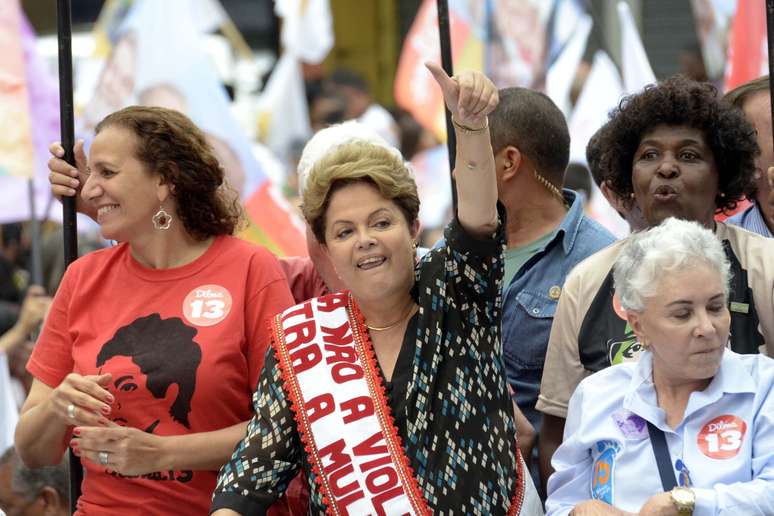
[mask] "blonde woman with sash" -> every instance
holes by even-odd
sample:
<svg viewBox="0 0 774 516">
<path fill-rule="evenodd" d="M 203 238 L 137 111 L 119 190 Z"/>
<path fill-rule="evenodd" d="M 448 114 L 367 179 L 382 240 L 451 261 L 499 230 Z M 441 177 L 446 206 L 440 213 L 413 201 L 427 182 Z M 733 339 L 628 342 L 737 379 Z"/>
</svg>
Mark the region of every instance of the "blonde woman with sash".
<svg viewBox="0 0 774 516">
<path fill-rule="evenodd" d="M 273 341 L 253 399 L 255 415 L 241 444 L 221 470 L 211 509 L 217 515 L 264 514 L 301 468 L 310 488 L 310 513 L 335 515 L 542 514 L 542 508 L 518 453 L 512 405 L 505 381 L 501 356 L 500 328 L 504 238 L 503 210 L 498 209 L 494 161 L 486 118 L 499 102 L 496 87 L 481 73 L 465 72 L 451 79 L 436 65 L 428 65 L 440 87 L 453 117 L 457 137 L 456 176 L 458 214 L 445 230 L 445 243 L 415 263 L 419 203 L 415 181 L 397 152 L 359 139 L 334 147 L 316 162 L 309 174 L 303 196 L 303 214 L 348 290 L 310 300 L 278 315 L 272 322 Z"/>
</svg>

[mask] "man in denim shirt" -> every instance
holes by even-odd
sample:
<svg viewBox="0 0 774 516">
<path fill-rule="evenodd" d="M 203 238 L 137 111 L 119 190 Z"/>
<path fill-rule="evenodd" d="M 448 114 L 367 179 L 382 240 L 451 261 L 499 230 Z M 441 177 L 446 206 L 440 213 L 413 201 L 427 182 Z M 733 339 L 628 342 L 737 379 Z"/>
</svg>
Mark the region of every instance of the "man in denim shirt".
<svg viewBox="0 0 774 516">
<path fill-rule="evenodd" d="M 542 416 L 535 408 L 539 392 L 544 360 L 554 313 L 566 276 L 576 264 L 616 240 L 607 230 L 584 215 L 581 199 L 574 191 L 562 189 L 569 158 L 570 137 L 564 115 L 549 98 L 541 93 L 522 88 L 500 89 L 500 104 L 489 116 L 489 121 L 498 182 L 498 195 L 507 212 L 507 244 L 504 286 L 504 306 L 502 332 L 505 365 L 509 383 L 515 393 L 514 398 L 518 406 L 538 432 Z"/>
</svg>

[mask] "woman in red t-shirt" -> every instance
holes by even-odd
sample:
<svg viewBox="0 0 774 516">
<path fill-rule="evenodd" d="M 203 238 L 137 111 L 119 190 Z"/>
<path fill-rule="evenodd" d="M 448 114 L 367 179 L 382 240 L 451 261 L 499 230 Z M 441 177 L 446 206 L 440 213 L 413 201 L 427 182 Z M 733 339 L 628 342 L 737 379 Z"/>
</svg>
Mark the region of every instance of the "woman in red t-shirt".
<svg viewBox="0 0 774 516">
<path fill-rule="evenodd" d="M 202 132 L 184 115 L 168 109 L 134 106 L 109 115 L 97 127 L 87 167 L 81 144 L 75 148 L 80 172 L 56 159 L 51 170 L 64 169 L 74 181 L 60 193 L 73 196 L 82 184 L 79 209 L 97 219 L 104 237 L 121 243 L 84 256 L 68 267 L 28 367 L 35 379 L 16 430 L 16 445 L 23 462 L 33 467 L 58 463 L 69 445 L 82 460 L 86 472 L 77 514 L 206 514 L 218 469 L 230 456 L 251 415 L 250 398 L 262 366 L 269 337 L 266 319 L 294 304 L 287 283 L 275 257 L 266 250 L 231 236 L 242 218 L 237 194 L 224 181 L 223 171 Z M 61 157 L 61 146 L 51 150 Z"/>
</svg>

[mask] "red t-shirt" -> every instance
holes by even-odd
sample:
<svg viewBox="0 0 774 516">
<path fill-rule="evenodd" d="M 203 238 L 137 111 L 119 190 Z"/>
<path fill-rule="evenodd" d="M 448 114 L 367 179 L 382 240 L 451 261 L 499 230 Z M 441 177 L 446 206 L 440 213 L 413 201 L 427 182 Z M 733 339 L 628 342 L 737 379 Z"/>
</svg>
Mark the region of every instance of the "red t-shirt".
<svg viewBox="0 0 774 516">
<path fill-rule="evenodd" d="M 86 375 L 113 373 L 109 390 L 116 398 L 110 418 L 117 422 L 162 436 L 212 431 L 250 419 L 252 412 L 250 400 L 269 344 L 268 318 L 294 304 L 287 283 L 275 257 L 265 249 L 233 237 L 218 237 L 203 255 L 190 264 L 177 268 L 157 270 L 142 267 L 131 255 L 127 243 L 91 253 L 74 262 L 66 272 L 28 366 L 30 373 L 53 389 L 71 372 Z M 170 471 L 129 478 L 107 473 L 105 469 L 84 460 L 85 477 L 78 506 L 79 514 L 207 514 L 217 471 Z"/>
</svg>

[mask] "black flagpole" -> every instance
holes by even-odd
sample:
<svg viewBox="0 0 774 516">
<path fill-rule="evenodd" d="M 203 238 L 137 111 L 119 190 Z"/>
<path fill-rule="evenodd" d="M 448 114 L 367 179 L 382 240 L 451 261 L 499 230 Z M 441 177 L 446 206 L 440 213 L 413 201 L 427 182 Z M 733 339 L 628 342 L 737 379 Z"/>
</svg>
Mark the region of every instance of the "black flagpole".
<svg viewBox="0 0 774 516">
<path fill-rule="evenodd" d="M 71 0 L 57 0 L 58 57 L 61 143 L 65 151 L 64 160 L 74 166 L 75 162 L 73 149 L 74 141 L 73 84 L 72 78 L 71 25 Z M 77 239 L 75 205 L 75 197 L 62 196 L 65 269 L 77 258 Z M 69 455 L 70 489 L 70 503 L 71 513 L 75 512 L 76 505 L 81 493 L 81 483 L 83 479 L 83 471 L 79 458 L 75 457 L 70 450 Z"/>
<path fill-rule="evenodd" d="M 771 76 L 774 69 L 774 0 L 766 0 L 767 37 L 768 49 L 769 79 L 769 89 L 771 105 L 771 111 L 772 121 L 774 121 L 774 93 L 771 88 Z M 768 173 L 767 171 L 763 171 L 764 175 Z M 771 144 L 774 145 L 774 139 Z"/>
<path fill-rule="evenodd" d="M 448 4 L 448 0 L 437 0 L 437 6 L 440 42 L 441 54 L 441 65 L 443 69 L 450 77 L 453 76 L 453 69 Z M 452 204 L 454 214 L 456 214 L 457 208 L 457 198 L 456 185 L 453 174 L 456 158 L 456 136 L 452 122 L 450 111 L 446 108 L 444 102 L 447 139 L 447 145 L 451 175 L 451 182 Z"/>
</svg>

